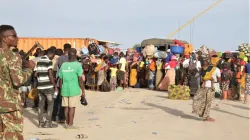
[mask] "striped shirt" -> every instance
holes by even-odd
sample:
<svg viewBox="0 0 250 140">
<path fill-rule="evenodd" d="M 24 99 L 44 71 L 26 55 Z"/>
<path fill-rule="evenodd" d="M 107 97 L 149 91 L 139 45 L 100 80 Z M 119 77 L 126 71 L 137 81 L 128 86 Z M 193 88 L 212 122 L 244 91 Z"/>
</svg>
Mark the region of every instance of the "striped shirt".
<svg viewBox="0 0 250 140">
<path fill-rule="evenodd" d="M 53 65 L 51 60 L 46 56 L 43 56 L 37 63 L 36 67 L 35 67 L 34 71 L 38 72 L 37 73 L 38 86 L 37 89 L 46 89 L 53 88 L 53 86 L 51 82 L 50 81 L 49 74 L 49 70 L 52 69 L 53 69 Z"/>
</svg>

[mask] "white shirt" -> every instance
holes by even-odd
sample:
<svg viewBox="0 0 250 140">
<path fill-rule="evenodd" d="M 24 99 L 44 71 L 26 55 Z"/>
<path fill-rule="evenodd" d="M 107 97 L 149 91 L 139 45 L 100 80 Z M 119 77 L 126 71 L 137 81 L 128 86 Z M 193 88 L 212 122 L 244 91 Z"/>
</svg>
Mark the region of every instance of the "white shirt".
<svg viewBox="0 0 250 140">
<path fill-rule="evenodd" d="M 190 59 L 185 59 L 183 62 L 183 66 L 184 68 L 188 68 L 189 67 Z"/>
<path fill-rule="evenodd" d="M 196 66 L 196 67 L 199 71 L 201 68 L 201 62 L 199 61 L 197 61 Z M 195 59 L 194 64 L 196 61 Z"/>
<path fill-rule="evenodd" d="M 214 82 L 217 82 L 218 79 L 216 78 L 219 77 L 220 78 L 221 77 L 221 73 L 219 68 L 216 68 L 216 69 L 212 75 L 212 76 L 214 80 Z M 205 87 L 209 88 L 213 87 L 211 85 L 211 80 L 208 80 L 207 82 L 206 80 Z"/>
<path fill-rule="evenodd" d="M 125 72 L 126 64 L 126 60 L 123 56 L 122 58 L 120 58 L 119 64 L 120 62 L 121 66 L 120 70 Z"/>
<path fill-rule="evenodd" d="M 190 59 L 187 59 L 183 61 L 183 67 L 185 68 L 189 67 L 190 61 Z M 201 68 L 201 62 L 199 61 L 197 61 L 197 64 L 195 59 L 194 62 L 195 64 L 196 62 L 196 66 L 197 70 L 200 70 Z"/>
</svg>

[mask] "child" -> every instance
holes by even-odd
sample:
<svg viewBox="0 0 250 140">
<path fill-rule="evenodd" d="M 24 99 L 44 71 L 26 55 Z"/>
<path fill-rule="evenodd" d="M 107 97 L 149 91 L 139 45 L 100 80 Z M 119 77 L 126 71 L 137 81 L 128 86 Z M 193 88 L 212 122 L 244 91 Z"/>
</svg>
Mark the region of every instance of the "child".
<svg viewBox="0 0 250 140">
<path fill-rule="evenodd" d="M 236 100 L 240 99 L 241 89 L 241 81 L 243 74 L 241 70 L 241 66 L 239 64 L 237 67 L 237 72 L 235 77 L 237 88 L 237 93 L 235 97 L 235 99 L 238 99 Z"/>
<path fill-rule="evenodd" d="M 223 99 L 225 100 L 231 97 L 230 93 L 228 92 L 229 88 L 230 81 L 232 77 L 232 73 L 230 69 L 229 71 L 227 64 L 225 63 L 224 62 L 222 67 L 221 74 L 221 88 L 223 93 L 222 98 Z"/>
<path fill-rule="evenodd" d="M 116 90 L 117 82 L 117 75 L 116 77 L 117 73 L 118 69 L 117 70 L 117 65 L 115 64 L 111 64 L 110 71 L 111 69 L 111 77 L 110 81 L 111 91 L 115 91 Z"/>
<path fill-rule="evenodd" d="M 124 90 L 125 86 L 124 78 L 124 74 L 122 74 L 121 68 L 121 64 L 118 64 L 117 76 L 118 84 L 119 86 L 117 90 L 123 90 Z M 123 89 L 122 88 L 123 86 Z"/>
</svg>

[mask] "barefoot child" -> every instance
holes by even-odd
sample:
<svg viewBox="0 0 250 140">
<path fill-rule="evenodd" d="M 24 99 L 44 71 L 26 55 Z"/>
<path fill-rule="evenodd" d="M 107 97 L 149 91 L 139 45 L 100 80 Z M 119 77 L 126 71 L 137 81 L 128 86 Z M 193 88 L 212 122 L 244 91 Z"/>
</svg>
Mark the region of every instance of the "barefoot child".
<svg viewBox="0 0 250 140">
<path fill-rule="evenodd" d="M 115 64 L 111 64 L 110 71 L 111 69 L 111 78 L 110 82 L 111 90 L 114 91 L 116 90 L 117 82 L 117 75 L 116 77 L 117 73 L 118 69 L 117 70 L 117 65 Z"/>
</svg>

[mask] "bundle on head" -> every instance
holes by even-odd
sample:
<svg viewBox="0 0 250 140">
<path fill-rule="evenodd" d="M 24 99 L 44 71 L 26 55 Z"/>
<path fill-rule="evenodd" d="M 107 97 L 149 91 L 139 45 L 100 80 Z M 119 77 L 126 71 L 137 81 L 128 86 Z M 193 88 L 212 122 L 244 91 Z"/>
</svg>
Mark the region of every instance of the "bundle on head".
<svg viewBox="0 0 250 140">
<path fill-rule="evenodd" d="M 151 44 L 152 45 L 148 45 L 143 49 L 142 53 L 144 57 L 149 56 L 153 56 L 155 52 L 155 46 Z"/>
<path fill-rule="evenodd" d="M 197 50 L 201 52 L 201 56 L 207 58 L 205 57 L 209 57 L 209 50 L 207 46 L 204 45 L 202 46 Z"/>
<path fill-rule="evenodd" d="M 248 43 L 245 43 L 241 44 L 238 48 L 239 52 L 243 52 L 246 56 L 250 56 L 250 45 Z"/>
</svg>

